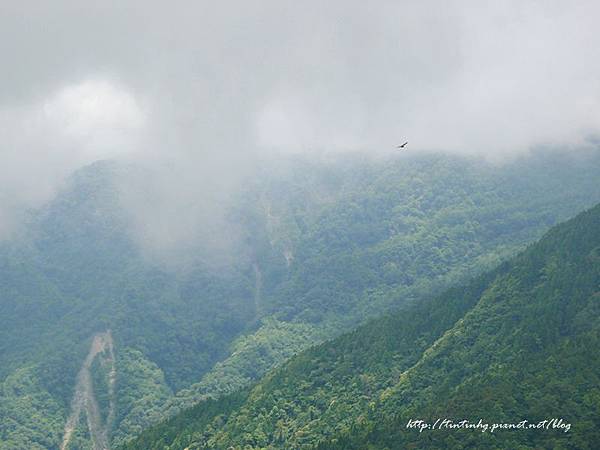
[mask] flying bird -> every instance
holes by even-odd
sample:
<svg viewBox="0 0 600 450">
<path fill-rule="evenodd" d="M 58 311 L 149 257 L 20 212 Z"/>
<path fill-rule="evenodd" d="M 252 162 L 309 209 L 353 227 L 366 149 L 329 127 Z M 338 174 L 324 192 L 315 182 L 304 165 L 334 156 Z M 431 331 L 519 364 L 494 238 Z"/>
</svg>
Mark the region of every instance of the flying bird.
<svg viewBox="0 0 600 450">
<path fill-rule="evenodd" d="M 409 142 L 406 142 L 402 144 L 397 146 L 396 148 L 401 149 L 405 147 L 408 143 Z"/>
</svg>

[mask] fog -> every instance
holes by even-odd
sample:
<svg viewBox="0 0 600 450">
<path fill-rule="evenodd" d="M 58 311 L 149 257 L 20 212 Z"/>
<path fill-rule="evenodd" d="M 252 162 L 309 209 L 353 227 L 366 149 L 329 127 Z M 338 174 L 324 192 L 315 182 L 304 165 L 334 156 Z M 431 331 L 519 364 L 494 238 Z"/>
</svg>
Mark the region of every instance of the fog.
<svg viewBox="0 0 600 450">
<path fill-rule="evenodd" d="M 3 69 L 0 73 L 0 236 L 8 236 L 25 210 L 49 200 L 71 172 L 98 159 L 116 159 L 141 166 L 154 175 L 126 188 L 123 198 L 141 242 L 157 249 L 176 249 L 201 227 L 218 228 L 224 201 L 259 161 L 277 155 L 299 154 L 315 158 L 328 153 L 359 152 L 378 155 L 393 154 L 395 145 L 408 139 L 408 154 L 437 151 L 476 155 L 495 160 L 510 158 L 541 145 L 560 146 L 571 152 L 600 131 L 600 30 L 597 25 L 600 7 L 596 1 L 489 1 L 437 2 L 429 1 L 338 1 L 172 2 L 112 1 L 83 3 L 74 1 L 32 2 L 4 1 L 0 18 L 0 48 Z"/>
</svg>

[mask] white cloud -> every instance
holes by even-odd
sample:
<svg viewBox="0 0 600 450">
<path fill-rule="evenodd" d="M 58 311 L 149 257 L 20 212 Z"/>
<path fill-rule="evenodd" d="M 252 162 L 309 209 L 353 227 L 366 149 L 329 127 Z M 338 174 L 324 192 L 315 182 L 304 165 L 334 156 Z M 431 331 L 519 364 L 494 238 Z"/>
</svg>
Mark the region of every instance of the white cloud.
<svg viewBox="0 0 600 450">
<path fill-rule="evenodd" d="M 80 151 L 85 152 L 87 157 L 97 159 L 118 156 L 135 150 L 138 135 L 144 123 L 144 115 L 133 96 L 124 89 L 106 80 L 87 80 L 77 84 L 66 86 L 53 96 L 44 102 L 43 107 L 44 118 L 48 121 L 47 126 L 52 128 L 67 141 L 78 146 Z"/>
<path fill-rule="evenodd" d="M 256 153 L 360 150 L 390 153 L 399 141 L 409 140 L 408 152 L 432 150 L 485 155 L 501 159 L 539 144 L 575 146 L 590 135 L 600 135 L 600 29 L 597 24 L 600 8 L 598 1 L 523 0 L 438 2 L 430 0 L 376 1 L 316 1 L 266 0 L 258 2 L 183 2 L 176 7 L 166 2 L 97 2 L 82 8 L 69 0 L 56 0 L 50 3 L 8 1 L 0 17 L 0 52 L 4 69 L 0 74 L 0 188 L 18 195 L 0 201 L 0 212 L 9 202 L 41 196 L 70 170 L 93 159 L 125 156 L 164 172 L 156 195 L 166 203 L 201 199 L 206 191 L 230 190 L 254 162 Z M 153 223 L 146 215 L 159 214 L 154 208 L 143 209 L 138 223 Z M 191 180 L 174 192 L 181 179 Z M 163 170 L 168 163 L 176 170 Z"/>
<path fill-rule="evenodd" d="M 27 208 L 35 207 L 48 200 L 69 173 L 85 164 L 101 159 L 130 155 L 138 149 L 138 141 L 144 127 L 144 114 L 133 96 L 124 89 L 106 80 L 92 80 L 66 86 L 44 99 L 38 99 L 28 104 L 0 106 L 0 131 L 2 138 L 0 145 L 0 238 L 9 234 L 18 222 L 19 217 Z"/>
</svg>

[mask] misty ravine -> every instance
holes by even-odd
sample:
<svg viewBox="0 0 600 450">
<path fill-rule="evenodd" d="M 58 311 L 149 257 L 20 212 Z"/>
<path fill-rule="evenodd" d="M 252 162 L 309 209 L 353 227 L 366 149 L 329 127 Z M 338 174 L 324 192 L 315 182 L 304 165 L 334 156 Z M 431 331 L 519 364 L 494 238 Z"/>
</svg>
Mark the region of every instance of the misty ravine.
<svg viewBox="0 0 600 450">
<path fill-rule="evenodd" d="M 114 390 L 116 378 L 116 370 L 114 352 L 114 347 L 111 330 L 96 334 L 93 338 L 88 355 L 86 357 L 78 374 L 73 399 L 71 403 L 71 413 L 67 420 L 60 449 L 67 450 L 71 441 L 74 432 L 79 424 L 82 410 L 85 412 L 89 432 L 94 450 L 109 450 L 109 440 L 110 430 L 115 414 L 115 396 Z M 104 354 L 105 361 L 110 365 L 108 380 L 109 407 L 106 422 L 103 422 L 98 404 L 94 394 L 92 378 L 90 368 L 95 359 Z"/>
<path fill-rule="evenodd" d="M 253 263 L 253 268 L 255 276 L 254 298 L 255 304 L 255 309 L 257 316 L 261 313 L 261 300 L 262 282 L 263 284 L 262 277 L 262 273 L 257 262 Z"/>
</svg>

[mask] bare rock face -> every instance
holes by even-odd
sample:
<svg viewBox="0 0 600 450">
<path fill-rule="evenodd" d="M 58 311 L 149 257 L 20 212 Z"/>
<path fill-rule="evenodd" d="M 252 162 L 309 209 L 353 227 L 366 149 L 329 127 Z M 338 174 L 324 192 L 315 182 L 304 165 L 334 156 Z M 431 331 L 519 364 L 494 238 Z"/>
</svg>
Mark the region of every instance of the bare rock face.
<svg viewBox="0 0 600 450">
<path fill-rule="evenodd" d="M 111 331 L 108 331 L 94 335 L 89 351 L 78 374 L 73 398 L 71 404 L 71 413 L 67 420 L 60 449 L 67 450 L 74 432 L 80 423 L 82 410 L 85 414 L 87 425 L 94 450 L 109 450 L 109 435 L 115 413 L 115 394 L 114 389 L 116 378 L 116 370 L 113 341 Z M 95 397 L 90 367 L 96 358 L 101 359 L 101 363 L 109 367 L 107 378 L 109 402 L 109 410 L 105 421 L 103 421 L 98 403 Z"/>
</svg>

